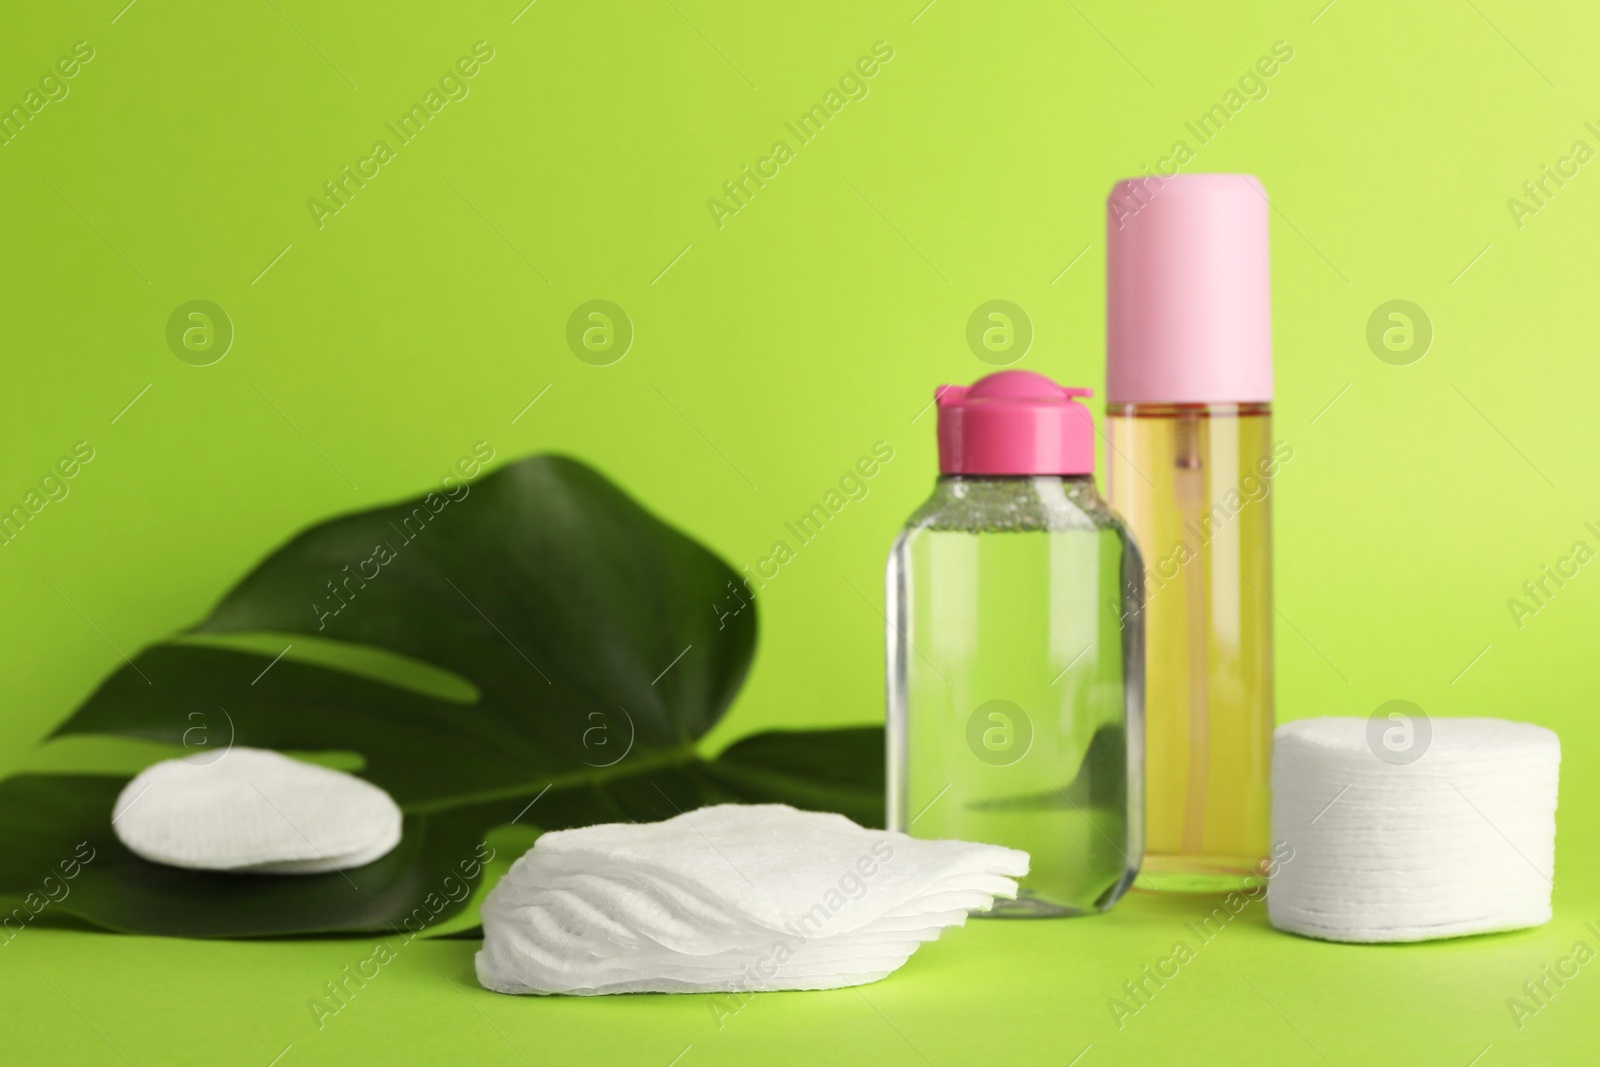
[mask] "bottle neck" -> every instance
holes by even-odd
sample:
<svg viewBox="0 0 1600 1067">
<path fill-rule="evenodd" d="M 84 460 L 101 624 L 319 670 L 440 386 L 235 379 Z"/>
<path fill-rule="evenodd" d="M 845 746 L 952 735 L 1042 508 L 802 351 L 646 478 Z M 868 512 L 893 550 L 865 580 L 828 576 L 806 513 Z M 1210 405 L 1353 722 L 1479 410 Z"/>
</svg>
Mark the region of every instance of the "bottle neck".
<svg viewBox="0 0 1600 1067">
<path fill-rule="evenodd" d="M 1239 402 L 1233 403 L 1107 403 L 1106 412 L 1109 417 L 1166 418 L 1233 418 L 1271 415 L 1271 402 Z"/>
<path fill-rule="evenodd" d="M 1093 485 L 1093 475 L 1088 473 L 1060 475 L 1052 474 L 992 475 L 964 474 L 956 474 L 941 472 L 938 477 L 939 483 L 966 484 L 1035 482 L 1042 479 L 1068 484 L 1079 483 Z"/>
<path fill-rule="evenodd" d="M 976 531 L 1072 530 L 1097 528 L 1113 521 L 1091 475 L 990 475 L 940 474 L 929 499 L 912 519 L 912 524 Z"/>
</svg>

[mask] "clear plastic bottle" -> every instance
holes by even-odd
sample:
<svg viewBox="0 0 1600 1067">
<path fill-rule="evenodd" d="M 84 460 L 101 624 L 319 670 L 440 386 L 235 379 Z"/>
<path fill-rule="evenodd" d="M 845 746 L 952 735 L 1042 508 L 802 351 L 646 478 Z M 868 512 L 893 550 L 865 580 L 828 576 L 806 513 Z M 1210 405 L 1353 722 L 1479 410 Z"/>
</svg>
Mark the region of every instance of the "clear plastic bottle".
<svg viewBox="0 0 1600 1067">
<path fill-rule="evenodd" d="M 1032 865 L 1015 902 L 998 902 L 994 914 L 1042 916 L 1092 913 L 1108 908 L 1128 889 L 1137 873 L 1142 849 L 1142 646 L 1139 555 L 1123 525 L 1101 500 L 1094 483 L 1091 414 L 1072 399 L 1088 390 L 1068 390 L 1030 372 L 1004 371 L 968 387 L 942 387 L 938 394 L 941 473 L 931 498 L 912 516 L 891 551 L 887 572 L 889 827 L 926 838 L 961 838 L 1028 850 Z"/>
<path fill-rule="evenodd" d="M 1131 527 L 1144 552 L 1147 674 L 1146 853 L 1140 888 L 1213 893 L 1238 888 L 1259 873 L 1270 844 L 1270 766 L 1274 724 L 1271 481 L 1293 449 L 1271 443 L 1272 382 L 1266 192 L 1254 177 L 1234 174 L 1193 174 L 1119 182 L 1108 199 L 1107 370 L 1107 486 L 1111 504 Z"/>
</svg>

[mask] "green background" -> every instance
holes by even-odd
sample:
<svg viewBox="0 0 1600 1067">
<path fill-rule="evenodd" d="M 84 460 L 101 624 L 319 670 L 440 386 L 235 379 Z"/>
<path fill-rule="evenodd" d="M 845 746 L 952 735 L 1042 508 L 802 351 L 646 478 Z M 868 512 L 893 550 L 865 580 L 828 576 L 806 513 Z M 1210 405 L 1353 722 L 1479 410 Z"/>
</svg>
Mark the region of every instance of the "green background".
<svg viewBox="0 0 1600 1067">
<path fill-rule="evenodd" d="M 1518 221 L 1506 202 L 1600 127 L 1599 14 L 1570 2 L 1117 4 L 827 3 L 765 9 L 714 0 L 365 5 L 336 12 L 298 0 L 217 4 L 108 0 L 13 9 L 0 36 L 0 101 L 18 103 L 78 40 L 95 55 L 0 153 L 7 386 L 0 398 L 0 504 L 21 503 L 56 460 L 87 440 L 95 457 L 0 553 L 0 769 L 137 766 L 154 754 L 104 742 L 39 743 L 123 656 L 196 620 L 252 562 L 309 522 L 421 491 L 482 440 L 504 459 L 554 449 L 584 458 L 738 566 L 756 564 L 876 441 L 895 457 L 762 592 L 762 641 L 750 682 L 707 748 L 769 726 L 872 722 L 882 714 L 881 568 L 892 535 L 935 476 L 931 388 L 989 372 L 965 342 L 968 315 L 991 298 L 1017 302 L 1035 329 L 1023 366 L 1074 384 L 1103 385 L 1103 198 L 1111 183 L 1189 142 L 1194 170 L 1249 170 L 1272 193 L 1278 436 L 1296 450 L 1276 481 L 1279 716 L 1366 715 L 1388 699 L 1412 699 L 1430 714 L 1524 718 L 1559 730 L 1565 750 L 1555 921 L 1539 931 L 1411 948 L 1336 947 L 1275 934 L 1254 905 L 1119 1032 L 1105 1004 L 1213 903 L 1137 896 L 1093 921 L 974 924 L 923 950 L 892 980 L 854 992 L 761 995 L 719 1029 L 708 997 L 512 1000 L 475 988 L 469 942 L 415 943 L 320 1031 L 305 1003 L 372 946 L 358 941 L 201 944 L 32 927 L 0 951 L 8 1062 L 140 1063 L 560 1062 L 1073 1062 L 1196 1061 L 1538 1063 L 1591 1059 L 1600 977 L 1587 967 L 1519 1030 L 1504 1002 L 1600 927 L 1595 646 L 1600 564 L 1589 563 L 1519 628 L 1506 602 L 1600 525 L 1593 453 L 1600 165 L 1590 162 Z M 220 363 L 192 367 L 168 350 L 168 317 L 194 298 L 225 308 L 237 336 Z M 594 367 L 567 348 L 567 317 L 592 298 L 624 307 L 636 336 L 620 362 Z M 1424 308 L 1435 334 L 1424 359 L 1395 367 L 1368 348 L 1368 317 L 1395 298 Z M 494 55 L 412 143 L 397 147 L 386 129 L 481 39 Z M 785 130 L 880 40 L 894 55 L 809 145 Z M 1186 130 L 1281 40 L 1294 54 L 1208 145 Z M 319 229 L 306 202 L 382 137 L 396 156 Z M 783 139 L 795 157 L 720 229 L 705 202 Z"/>
</svg>

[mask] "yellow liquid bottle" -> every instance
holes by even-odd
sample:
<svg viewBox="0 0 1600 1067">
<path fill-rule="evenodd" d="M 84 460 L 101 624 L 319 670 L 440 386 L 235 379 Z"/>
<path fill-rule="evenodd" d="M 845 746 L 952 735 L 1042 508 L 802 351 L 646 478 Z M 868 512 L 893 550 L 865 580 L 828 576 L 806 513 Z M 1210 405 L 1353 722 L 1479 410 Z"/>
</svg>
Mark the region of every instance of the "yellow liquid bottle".
<svg viewBox="0 0 1600 1067">
<path fill-rule="evenodd" d="M 1270 845 L 1270 752 L 1274 724 L 1272 634 L 1271 481 L 1289 450 L 1272 451 L 1269 404 L 1226 405 L 1122 404 L 1108 407 L 1108 499 L 1136 537 L 1145 561 L 1146 848 L 1139 887 L 1172 891 L 1215 892 L 1238 888 L 1259 871 Z"/>
<path fill-rule="evenodd" d="M 1273 396 L 1267 194 L 1258 179 L 1242 174 L 1185 174 L 1120 181 L 1107 200 L 1107 500 L 1133 534 L 1144 564 L 1145 704 L 1145 852 L 1136 888 L 1184 892 L 1219 892 L 1251 886 L 1261 875 L 1270 844 L 1270 767 L 1274 719 L 1271 495 L 1274 475 L 1293 450 L 1272 441 L 1270 405 Z"/>
</svg>

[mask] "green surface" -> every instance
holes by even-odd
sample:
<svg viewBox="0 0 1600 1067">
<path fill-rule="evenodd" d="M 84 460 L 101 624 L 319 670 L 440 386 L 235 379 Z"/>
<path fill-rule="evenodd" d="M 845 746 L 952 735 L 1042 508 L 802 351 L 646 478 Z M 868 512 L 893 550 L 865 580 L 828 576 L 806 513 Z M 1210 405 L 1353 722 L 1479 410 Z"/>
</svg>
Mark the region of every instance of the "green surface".
<svg viewBox="0 0 1600 1067">
<path fill-rule="evenodd" d="M 1289 938 L 1268 928 L 1258 903 L 1202 942 L 1193 929 L 1207 913 L 1197 900 L 1136 895 L 1093 920 L 975 920 L 921 950 L 890 980 L 857 989 L 735 997 L 636 995 L 594 998 L 513 998 L 480 990 L 472 977 L 473 942 L 388 941 L 390 959 L 363 988 L 354 984 L 338 1012 L 312 1010 L 314 997 L 334 1008 L 323 986 L 378 955 L 374 941 L 245 944 L 147 940 L 55 931 L 26 932 L 7 950 L 5 996 L 10 1017 L 8 1063 L 116 1063 L 118 1051 L 134 1064 L 266 1064 L 288 1048 L 279 1065 L 362 1063 L 628 1063 L 659 1067 L 704 1064 L 1069 1064 L 1111 1063 L 1442 1064 L 1464 1067 L 1489 1046 L 1481 1064 L 1592 1063 L 1594 997 L 1589 964 L 1518 1032 L 1504 1004 L 1514 987 L 1570 953 L 1573 937 L 1597 938 L 1559 922 L 1541 931 L 1443 943 L 1424 949 L 1345 946 Z M 1192 957 L 1119 1028 L 1107 1001 L 1134 1003 L 1121 988 L 1168 959 L 1182 939 Z"/>
<path fill-rule="evenodd" d="M 79 441 L 93 454 L 0 552 L 0 770 L 136 767 L 153 753 L 82 740 L 38 742 L 135 650 L 199 620 L 247 567 L 310 522 L 421 492 L 484 440 L 497 460 L 556 449 L 582 457 L 739 568 L 793 550 L 762 591 L 762 637 L 750 681 L 706 748 L 767 728 L 870 722 L 881 714 L 880 570 L 894 529 L 926 495 L 933 468 L 930 387 L 991 370 L 966 345 L 968 316 L 994 298 L 1024 307 L 1034 330 L 1022 367 L 1102 385 L 1102 199 L 1112 182 L 1190 142 L 1193 169 L 1257 172 L 1272 194 L 1278 435 L 1296 450 L 1276 484 L 1279 715 L 1367 714 L 1388 699 L 1411 699 L 1432 715 L 1504 715 L 1559 730 L 1565 751 L 1554 923 L 1534 933 L 1411 948 L 1347 949 L 1271 934 L 1256 915 L 1220 938 L 1118 1033 L 1105 1002 L 1180 937 L 1184 904 L 1132 899 L 1104 918 L 958 930 L 864 993 L 762 996 L 717 1032 L 704 998 L 514 1001 L 470 988 L 468 943 L 414 944 L 319 1033 L 304 1002 L 372 947 L 361 942 L 242 944 L 142 940 L 32 927 L 0 950 L 8 1062 L 119 1062 L 164 1062 L 298 1064 L 475 1059 L 540 1061 L 678 1062 L 893 1061 L 1000 1059 L 1095 1062 L 1450 1063 L 1590 1061 L 1600 979 L 1586 966 L 1518 1031 L 1505 1002 L 1600 923 L 1596 563 L 1586 562 L 1531 615 L 1507 603 L 1581 541 L 1600 548 L 1600 479 L 1593 460 L 1595 243 L 1600 234 L 1600 77 L 1592 63 L 1600 15 L 1575 3 L 1112 4 L 832 3 L 775 9 L 705 0 L 319 6 L 296 0 L 231 5 L 110 0 L 12 10 L 0 39 L 0 101 L 19 102 L 81 40 L 94 54 L 0 151 L 7 379 L 0 405 L 0 506 L 22 503 Z M 319 230 L 308 204 L 481 39 L 492 59 Z M 226 357 L 197 367 L 168 349 L 168 318 L 193 299 L 219 304 L 234 326 Z M 1434 336 L 1421 361 L 1394 366 L 1368 349 L 1368 318 L 1401 298 L 1425 309 Z M 591 299 L 624 307 L 634 336 L 618 363 L 568 349 L 568 317 Z M 894 54 L 809 144 L 785 130 L 881 40 Z M 893 455 L 809 544 L 785 531 L 880 441 Z M 1207 144 L 1186 131 L 1280 40 L 1295 51 Z M 784 139 L 793 149 L 772 180 L 719 228 L 705 202 Z M 1548 164 L 1570 175 L 1533 203 L 1522 190 Z"/>
</svg>

